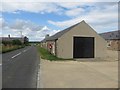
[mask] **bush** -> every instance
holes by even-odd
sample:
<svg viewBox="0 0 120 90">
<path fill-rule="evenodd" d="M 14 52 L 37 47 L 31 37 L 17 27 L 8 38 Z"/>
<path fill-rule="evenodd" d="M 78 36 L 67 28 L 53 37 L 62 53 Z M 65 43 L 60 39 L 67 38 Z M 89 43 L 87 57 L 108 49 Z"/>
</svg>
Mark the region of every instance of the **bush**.
<svg viewBox="0 0 120 90">
<path fill-rule="evenodd" d="M 20 40 L 16 39 L 17 40 L 12 40 L 12 44 L 15 45 L 22 45 L 22 42 Z"/>
<path fill-rule="evenodd" d="M 6 45 L 4 46 L 10 45 L 13 43 L 10 41 L 2 41 L 2 44 Z"/>
<path fill-rule="evenodd" d="M 3 40 L 2 42 L 3 46 L 2 44 L 2 49 L 0 49 L 0 54 L 1 52 L 4 53 L 8 52 L 18 49 L 25 47 L 24 43 L 23 45 L 22 42 L 20 40 L 16 39 L 16 40 L 9 41 L 5 41 Z"/>
</svg>

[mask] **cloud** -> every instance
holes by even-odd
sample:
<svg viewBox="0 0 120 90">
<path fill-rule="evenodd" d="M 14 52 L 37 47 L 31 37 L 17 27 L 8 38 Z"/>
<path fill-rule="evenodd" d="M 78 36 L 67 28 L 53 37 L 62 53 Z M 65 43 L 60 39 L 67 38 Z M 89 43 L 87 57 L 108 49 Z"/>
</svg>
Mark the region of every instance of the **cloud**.
<svg viewBox="0 0 120 90">
<path fill-rule="evenodd" d="M 71 16 L 75 17 L 74 16 L 76 17 L 80 15 L 86 11 L 82 8 L 74 8 L 76 9 L 71 9 L 66 11 L 65 13 L 66 15 L 71 17 Z M 74 13 L 73 14 L 73 12 L 74 12 Z"/>
<path fill-rule="evenodd" d="M 61 15 L 62 17 L 66 16 L 70 18 L 68 20 L 58 21 L 53 21 L 52 19 L 48 20 L 48 23 L 59 27 L 64 28 L 70 26 L 79 22 L 83 20 L 87 21 L 86 22 L 94 27 L 96 31 L 101 32 L 107 30 L 117 29 L 117 21 L 118 15 L 117 11 L 118 7 L 117 3 L 114 2 L 118 0 L 116 0 L 113 2 L 105 2 L 107 3 L 101 1 L 101 3 L 96 3 L 100 1 L 96 0 L 86 0 L 83 2 L 79 0 L 80 1 L 75 2 L 75 0 L 73 2 L 69 1 L 70 2 L 64 2 L 65 0 L 58 3 L 59 2 L 42 2 L 30 0 L 25 2 L 26 1 L 19 0 L 19 2 L 16 0 L 10 0 L 8 1 L 4 0 L 2 3 L 2 9 L 0 9 L 3 12 L 15 13 L 19 13 L 21 11 L 36 13 L 46 14 L 49 13 Z M 4 19 L 0 19 L 1 29 L 2 27 L 4 32 L 5 31 L 7 32 L 3 34 L 6 35 L 11 32 L 13 36 L 17 36 L 18 34 L 20 37 L 20 33 L 17 33 L 17 32 L 22 30 L 23 34 L 29 36 L 32 41 L 34 39 L 39 40 L 40 38 L 44 38 L 45 35 L 49 33 L 51 35 L 59 31 L 60 30 L 53 30 L 46 26 L 44 26 L 38 25 L 28 20 L 28 21 L 23 20 L 19 19 L 16 20 L 10 24 L 7 23 Z"/>
<path fill-rule="evenodd" d="M 89 9 L 88 12 L 85 6 L 82 10 L 79 10 L 79 8 L 71 9 L 70 11 L 66 11 L 67 14 L 66 15 L 72 18 L 69 19 L 64 21 L 56 21 L 48 20 L 48 24 L 49 23 L 56 26 L 61 27 L 68 27 L 77 23 L 83 20 L 84 20 L 94 27 L 95 27 L 96 31 L 101 32 L 106 31 L 104 30 L 108 30 L 117 29 L 118 25 L 117 24 L 118 12 L 117 14 L 118 10 L 117 11 L 118 7 L 117 3 L 95 3 L 93 4 L 92 2 L 92 5 L 89 5 Z M 76 12 L 77 11 L 79 12 Z"/>
<path fill-rule="evenodd" d="M 1 9 L 2 12 L 17 13 L 20 11 L 24 11 L 36 13 L 42 13 L 40 14 L 49 13 L 53 13 L 54 11 L 54 13 L 58 12 L 59 14 L 59 11 L 63 10 L 60 8 L 58 8 L 58 6 L 53 3 L 50 3 L 48 2 L 49 3 L 45 2 L 47 3 L 41 2 L 42 3 L 36 2 L 31 3 L 27 2 L 13 2 L 15 3 L 11 2 L 3 2 L 2 5 L 2 11 Z"/>
<path fill-rule="evenodd" d="M 27 1 L 23 0 L 4 0 L 1 2 L 83 2 L 83 0 L 31 0 Z M 84 2 L 118 2 L 120 0 L 84 0 Z"/>
<path fill-rule="evenodd" d="M 66 12 L 67 15 L 67 12 L 69 16 L 69 13 L 73 14 L 71 13 L 72 11 L 71 12 L 72 9 L 77 11 L 74 13 L 76 13 L 82 10 L 83 9 L 79 7 L 86 6 L 91 6 L 95 4 L 98 5 L 102 5 L 103 7 L 104 3 L 101 2 L 102 4 L 95 3 L 99 1 L 95 0 L 87 0 L 83 2 L 79 1 L 81 2 L 75 2 L 76 1 L 74 0 L 74 2 L 70 2 L 71 1 L 67 2 L 61 2 L 63 1 L 59 2 L 42 2 L 30 0 L 31 1 L 24 1 L 20 0 L 22 1 L 18 0 L 20 1 L 14 0 L 8 0 L 10 1 L 5 0 L 3 1 L 2 2 L 2 8 L 0 10 L 2 12 L 17 13 L 19 13 L 19 11 L 23 11 L 35 13 L 39 13 L 43 14 L 48 13 L 63 14 L 65 10 L 63 9 L 67 9 L 70 11 Z M 111 2 L 111 6 L 112 4 L 112 3 L 116 2 L 114 1 L 115 2 Z"/>
<path fill-rule="evenodd" d="M 33 23 L 30 21 L 29 20 L 27 21 L 19 19 L 16 20 L 10 24 L 9 22 L 9 24 L 5 24 L 4 28 L 3 26 L 2 29 L 2 36 L 6 36 L 7 37 L 9 33 L 12 37 L 20 37 L 21 35 L 20 31 L 21 32 L 22 30 L 22 35 L 27 36 L 28 37 L 30 41 L 35 41 L 33 40 L 38 41 L 36 40 L 40 41 L 44 38 L 46 34 L 48 34 L 52 35 L 59 31 L 60 30 L 53 30 L 46 26 L 36 25 L 38 24 Z M 0 20 L 4 20 L 5 23 L 8 23 L 2 18 L 0 18 Z"/>
<path fill-rule="evenodd" d="M 34 23 L 30 21 L 20 20 L 22 19 L 18 19 L 13 22 L 15 23 L 10 24 L 10 28 L 13 29 L 18 29 L 16 30 L 24 29 L 28 28 L 33 31 L 37 31 L 41 29 L 42 27 L 43 29 L 43 26 L 37 25 Z"/>
<path fill-rule="evenodd" d="M 7 24 L 3 18 L 0 18 L 0 29 L 4 28 Z"/>
<path fill-rule="evenodd" d="M 76 8 L 82 5 L 85 5 L 85 3 L 88 4 L 85 2 L 60 2 L 55 4 L 57 4 L 57 5 L 63 8 L 70 9 Z"/>
</svg>

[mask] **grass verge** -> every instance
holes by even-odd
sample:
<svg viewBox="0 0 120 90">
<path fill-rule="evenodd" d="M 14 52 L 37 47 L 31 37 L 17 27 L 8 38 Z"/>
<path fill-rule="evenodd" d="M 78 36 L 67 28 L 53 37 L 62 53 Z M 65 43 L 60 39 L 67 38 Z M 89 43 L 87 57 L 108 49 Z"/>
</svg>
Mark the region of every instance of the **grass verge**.
<svg viewBox="0 0 120 90">
<path fill-rule="evenodd" d="M 61 60 L 59 61 L 64 60 L 74 60 L 72 59 L 65 59 L 59 58 L 52 54 L 47 50 L 39 46 L 37 46 L 37 48 L 39 52 L 42 59 L 46 59 L 52 61 L 56 61 Z"/>
<path fill-rule="evenodd" d="M 4 53 L 8 52 L 22 48 L 26 47 L 24 46 L 2 46 L 2 50 L 0 50 L 0 53 Z"/>
</svg>

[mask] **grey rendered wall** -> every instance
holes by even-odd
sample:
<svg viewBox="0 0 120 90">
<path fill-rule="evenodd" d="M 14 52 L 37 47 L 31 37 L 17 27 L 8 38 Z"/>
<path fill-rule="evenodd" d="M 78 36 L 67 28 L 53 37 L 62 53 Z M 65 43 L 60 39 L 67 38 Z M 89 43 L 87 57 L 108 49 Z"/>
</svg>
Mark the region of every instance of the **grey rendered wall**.
<svg viewBox="0 0 120 90">
<path fill-rule="evenodd" d="M 61 58 L 73 58 L 73 37 L 75 36 L 90 37 L 95 37 L 95 44 L 94 42 L 95 46 L 94 44 L 95 48 L 95 52 L 94 50 L 95 54 L 95 58 L 99 57 L 102 58 L 106 56 L 106 41 L 101 37 L 87 24 L 83 21 L 84 22 L 82 22 L 71 30 L 66 33 L 59 38 L 57 42 L 57 56 Z"/>
</svg>

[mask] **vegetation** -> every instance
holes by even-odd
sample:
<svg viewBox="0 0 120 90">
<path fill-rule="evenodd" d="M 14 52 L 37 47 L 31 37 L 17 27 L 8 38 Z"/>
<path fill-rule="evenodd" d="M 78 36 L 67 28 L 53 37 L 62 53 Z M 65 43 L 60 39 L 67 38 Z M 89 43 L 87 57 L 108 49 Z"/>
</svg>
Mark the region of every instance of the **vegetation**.
<svg viewBox="0 0 120 90">
<path fill-rule="evenodd" d="M 10 46 L 9 45 L 7 46 L 2 46 L 2 51 L 0 48 L 0 52 L 4 53 L 8 52 L 19 49 L 24 47 L 26 46 L 18 46 L 16 45 L 12 46 L 14 45 Z"/>
<path fill-rule="evenodd" d="M 52 54 L 47 50 L 39 46 L 37 46 L 39 52 L 42 59 L 44 59 L 52 61 L 60 61 L 58 60 L 62 61 L 63 59 L 63 61 L 68 60 L 74 60 L 72 59 L 67 59 L 59 58 Z"/>
<path fill-rule="evenodd" d="M 11 51 L 25 47 L 25 43 L 24 45 L 20 40 L 16 39 L 17 40 L 7 41 L 2 41 L 2 44 L 0 46 L 0 53 L 10 52 Z"/>
<path fill-rule="evenodd" d="M 27 37 L 24 37 L 24 45 L 29 45 L 29 42 Z"/>
<path fill-rule="evenodd" d="M 2 41 L 2 44 L 6 46 L 8 45 L 12 45 L 12 41 Z"/>
<path fill-rule="evenodd" d="M 38 48 L 40 55 L 42 59 L 46 59 L 51 61 L 55 60 L 53 61 L 58 60 L 64 60 L 61 58 L 59 58 L 55 56 L 45 49 L 39 46 L 36 48 Z"/>
<path fill-rule="evenodd" d="M 16 39 L 17 40 L 7 41 L 2 41 L 2 44 L 6 46 L 9 45 L 22 45 L 22 42 L 20 40 Z"/>
<path fill-rule="evenodd" d="M 17 40 L 12 40 L 12 45 L 22 45 L 22 42 L 20 40 L 16 39 Z"/>
</svg>

